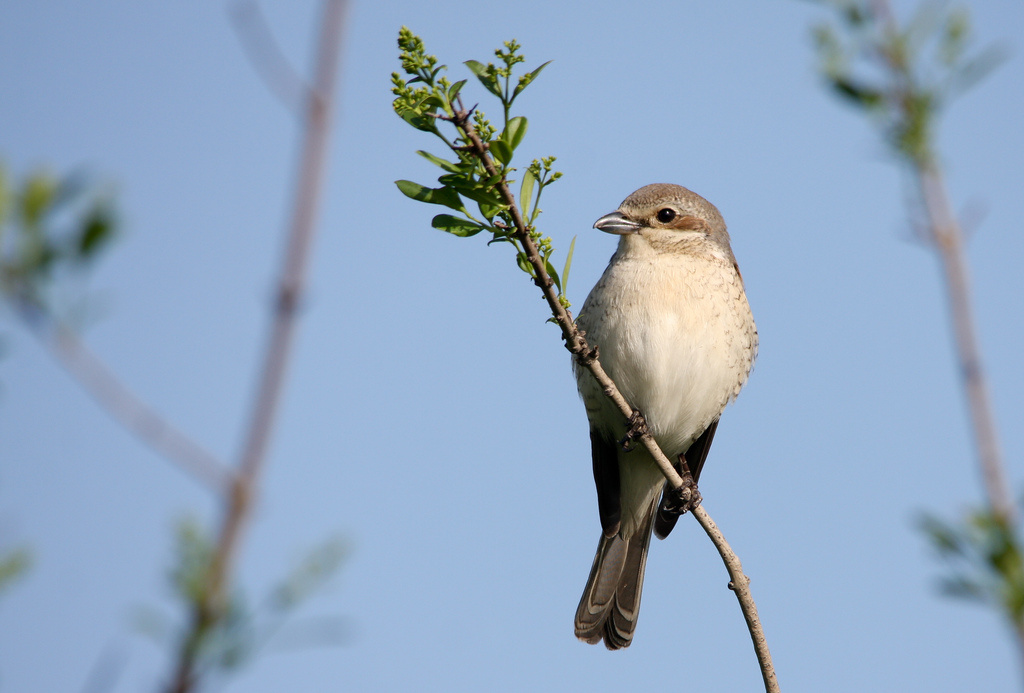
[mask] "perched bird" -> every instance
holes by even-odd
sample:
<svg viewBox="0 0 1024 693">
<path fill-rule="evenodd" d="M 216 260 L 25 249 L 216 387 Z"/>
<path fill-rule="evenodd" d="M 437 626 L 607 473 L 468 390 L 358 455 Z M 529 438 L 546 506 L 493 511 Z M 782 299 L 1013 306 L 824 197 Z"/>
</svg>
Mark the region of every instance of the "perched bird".
<svg viewBox="0 0 1024 693">
<path fill-rule="evenodd" d="M 653 184 L 635 191 L 613 212 L 598 219 L 594 228 L 620 236 L 619 244 L 604 273 L 584 303 L 576 322 L 590 344 L 598 347 L 599 360 L 628 402 L 645 417 L 648 431 L 671 461 L 683 455 L 696 482 L 704 463 L 721 414 L 746 381 L 757 352 L 758 336 L 723 218 L 716 207 L 702 197 L 679 185 Z M 576 637 L 594 645 L 603 639 L 609 650 L 630 646 L 635 630 L 652 527 L 661 539 L 668 535 L 678 516 L 670 506 L 665 479 L 647 450 L 638 444 L 629 449 L 630 426 L 585 367 L 573 366 L 589 420 L 594 474 L 602 532 L 590 576 L 575 616 Z"/>
</svg>

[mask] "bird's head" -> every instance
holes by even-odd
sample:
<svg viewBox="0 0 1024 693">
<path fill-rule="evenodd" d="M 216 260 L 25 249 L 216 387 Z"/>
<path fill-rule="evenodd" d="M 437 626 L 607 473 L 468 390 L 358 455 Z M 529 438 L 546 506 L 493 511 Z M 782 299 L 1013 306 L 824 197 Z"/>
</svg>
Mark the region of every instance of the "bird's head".
<svg viewBox="0 0 1024 693">
<path fill-rule="evenodd" d="M 712 246 L 733 260 L 728 234 L 725 223 L 718 209 L 704 198 L 682 186 L 671 184 L 652 184 L 639 189 L 626 198 L 617 210 L 598 219 L 593 227 L 606 232 L 623 236 L 621 247 L 642 242 L 657 252 L 691 252 Z"/>
</svg>

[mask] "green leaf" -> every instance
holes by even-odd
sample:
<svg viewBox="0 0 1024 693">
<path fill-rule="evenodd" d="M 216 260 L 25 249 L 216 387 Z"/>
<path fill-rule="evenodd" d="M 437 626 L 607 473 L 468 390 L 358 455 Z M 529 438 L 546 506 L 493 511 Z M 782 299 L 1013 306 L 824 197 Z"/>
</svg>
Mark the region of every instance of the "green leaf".
<svg viewBox="0 0 1024 693">
<path fill-rule="evenodd" d="M 505 209 L 506 209 L 506 205 L 498 203 L 488 202 L 480 201 L 482 202 L 478 202 L 478 206 L 483 216 L 490 221 L 499 213 Z"/>
<path fill-rule="evenodd" d="M 448 92 L 448 96 L 449 102 L 454 102 L 464 85 L 466 84 L 467 80 L 461 80 L 456 82 L 449 88 Z"/>
<path fill-rule="evenodd" d="M 464 63 L 476 76 L 479 80 L 488 91 L 499 98 L 503 97 L 497 78 L 488 67 L 477 61 L 473 60 L 469 60 Z"/>
<path fill-rule="evenodd" d="M 21 215 L 27 226 L 36 226 L 41 222 L 42 218 L 51 207 L 58 190 L 58 182 L 50 176 L 45 174 L 35 174 L 25 183 L 21 198 Z"/>
<path fill-rule="evenodd" d="M 444 110 L 449 105 L 447 101 L 444 97 L 444 93 L 442 90 L 441 95 L 432 95 L 425 98 L 422 103 L 427 106 L 431 107 L 432 112 L 438 109 Z"/>
<path fill-rule="evenodd" d="M 528 168 L 524 173 L 519 197 L 521 211 L 524 217 L 529 221 L 530 207 L 532 203 L 534 186 L 536 182 L 536 177 L 533 173 L 532 169 Z"/>
<path fill-rule="evenodd" d="M 442 158 L 422 150 L 415 152 L 441 168 L 452 173 L 459 173 L 460 169 L 457 165 Z"/>
<path fill-rule="evenodd" d="M 439 229 L 460 237 L 469 237 L 475 235 L 487 227 L 472 221 L 447 214 L 441 214 L 434 217 L 431 223 L 431 227 Z"/>
<path fill-rule="evenodd" d="M 0 227 L 6 219 L 10 196 L 10 191 L 8 185 L 6 173 L 2 166 L 0 166 Z"/>
<path fill-rule="evenodd" d="M 487 242 L 488 246 L 494 243 L 504 242 L 513 243 L 512 239 L 507 236 L 502 235 L 498 235 L 498 231 L 494 231 L 492 239 Z"/>
<path fill-rule="evenodd" d="M 988 595 L 986 589 L 979 583 L 964 576 L 955 576 L 944 580 L 940 584 L 941 591 L 948 596 L 964 599 L 984 601 Z"/>
<path fill-rule="evenodd" d="M 576 239 L 575 235 L 570 244 L 563 270 L 562 277 L 562 293 L 564 294 L 567 290 L 569 275 L 574 251 L 574 247 Z"/>
<path fill-rule="evenodd" d="M 534 276 L 534 269 L 524 252 L 519 252 L 517 255 L 517 263 L 522 270 L 530 275 L 531 277 Z"/>
<path fill-rule="evenodd" d="M 21 548 L 0 556 L 0 589 L 1 589 L 28 570 L 32 562 L 31 555 L 27 549 Z"/>
<path fill-rule="evenodd" d="M 950 92 L 955 93 L 962 93 L 977 84 L 1008 59 L 1010 53 L 1002 46 L 994 46 L 984 51 L 970 60 L 960 63 L 952 73 L 950 80 Z"/>
<path fill-rule="evenodd" d="M 479 78 L 487 75 L 487 67 L 478 61 L 472 60 L 468 60 L 463 63 Z"/>
<path fill-rule="evenodd" d="M 503 140 L 497 139 L 488 143 L 489 150 L 493 157 L 502 163 L 507 165 L 511 162 L 513 154 L 512 148 Z"/>
<path fill-rule="evenodd" d="M 399 180 L 394 182 L 402 193 L 415 200 L 431 204 L 439 204 L 464 212 L 465 208 L 457 192 L 447 187 L 432 189 L 407 180 Z"/>
<path fill-rule="evenodd" d="M 531 72 L 525 74 L 520 78 L 518 83 L 513 92 L 512 100 L 528 86 L 540 73 L 544 68 L 553 61 L 547 61 Z"/>
<path fill-rule="evenodd" d="M 84 223 L 79 236 L 77 249 L 79 257 L 84 258 L 92 257 L 113 236 L 113 221 L 108 211 L 99 207 L 92 211 Z"/>
<path fill-rule="evenodd" d="M 937 551 L 944 555 L 962 555 L 966 553 L 960 537 L 956 530 L 941 520 L 930 515 L 925 515 L 919 521 L 920 530 L 925 533 Z"/>
<path fill-rule="evenodd" d="M 836 76 L 831 79 L 832 86 L 838 94 L 851 101 L 866 108 L 874 108 L 879 106 L 883 103 L 884 95 L 880 90 L 857 84 L 848 78 L 841 76 Z"/>
<path fill-rule="evenodd" d="M 418 130 L 429 132 L 436 132 L 437 130 L 435 119 L 429 116 L 424 115 L 412 110 L 403 110 L 397 111 L 400 117 L 412 126 Z"/>
<path fill-rule="evenodd" d="M 176 564 L 172 569 L 171 580 L 179 597 L 189 604 L 196 604 L 202 600 L 207 589 L 206 580 L 214 552 L 214 544 L 206 530 L 195 519 L 187 518 L 180 521 L 176 530 Z"/>
<path fill-rule="evenodd" d="M 276 609 L 285 610 L 295 607 L 323 585 L 336 571 L 348 552 L 347 545 L 338 538 L 333 538 L 311 551 L 288 575 L 286 579 L 272 592 L 272 603 Z"/>
<path fill-rule="evenodd" d="M 558 290 L 558 294 L 562 293 L 561 281 L 557 273 L 552 265 L 549 261 L 545 261 L 545 267 L 546 271 L 549 276 L 553 281 L 555 286 Z"/>
<path fill-rule="evenodd" d="M 502 181 L 504 177 L 503 173 L 499 171 L 495 174 L 484 179 L 481 179 L 480 183 L 485 186 L 489 188 L 498 184 Z"/>
<path fill-rule="evenodd" d="M 458 186 L 454 186 L 457 190 L 459 194 L 478 203 L 490 204 L 500 206 L 502 203 L 500 194 L 495 190 L 482 187 L 472 188 L 463 188 Z"/>
<path fill-rule="evenodd" d="M 518 116 L 509 120 L 502 135 L 502 139 L 514 150 L 518 147 L 526 133 L 528 124 L 526 117 Z"/>
<path fill-rule="evenodd" d="M 502 202 L 500 193 L 490 185 L 484 182 L 469 180 L 462 174 L 449 174 L 438 177 L 438 181 L 463 196 L 477 202 L 484 202 L 501 206 Z"/>
</svg>

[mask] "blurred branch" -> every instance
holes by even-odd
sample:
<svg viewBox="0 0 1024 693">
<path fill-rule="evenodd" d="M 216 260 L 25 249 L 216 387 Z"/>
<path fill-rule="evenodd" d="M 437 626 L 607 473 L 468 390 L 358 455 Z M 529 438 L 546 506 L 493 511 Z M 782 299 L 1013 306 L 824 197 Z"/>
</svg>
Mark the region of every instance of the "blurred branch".
<svg viewBox="0 0 1024 693">
<path fill-rule="evenodd" d="M 316 57 L 313 89 L 307 90 L 303 145 L 288 237 L 288 245 L 278 289 L 270 335 L 248 432 L 234 483 L 225 498 L 224 516 L 202 592 L 195 601 L 189 633 L 183 638 L 173 679 L 168 690 L 177 693 L 193 690 L 197 681 L 196 665 L 206 636 L 226 613 L 228 588 L 233 566 L 258 488 L 258 483 L 280 399 L 284 377 L 293 341 L 297 311 L 304 287 L 306 267 L 323 183 L 338 60 L 346 0 L 325 0 Z"/>
<path fill-rule="evenodd" d="M 446 187 L 432 190 L 403 180 L 398 184 L 403 193 L 421 201 L 442 204 L 461 211 L 477 228 L 467 236 L 489 227 L 496 241 L 510 239 L 520 251 L 517 257 L 521 268 L 527 271 L 541 290 L 568 349 L 581 368 L 587 368 L 630 425 L 631 431 L 643 431 L 634 437 L 649 451 L 671 486 L 678 491 L 680 499 L 687 504 L 694 494 L 651 436 L 641 414 L 629 404 L 599 362 L 598 348 L 590 346 L 574 321 L 559 291 L 562 287 L 548 260 L 551 252 L 549 239 L 541 239 L 520 209 L 507 178 L 512 154 L 526 128 L 526 118 L 509 118 L 511 102 L 545 65 L 522 77 L 514 91 L 510 87 L 510 69 L 523 58 L 514 54 L 519 46 L 515 41 L 505 42 L 507 51 L 495 53 L 506 62 L 504 70 L 472 61 L 466 63 L 489 92 L 503 101 L 505 126 L 500 136 L 490 139 L 497 132 L 476 108 L 465 108 L 460 94 L 463 83 L 449 84 L 446 78 L 436 79 L 444 66 L 436 67 L 436 57 L 424 54 L 422 41 L 403 26 L 399 39 L 405 71 L 414 78 L 405 82 L 397 73 L 392 77 L 398 115 L 418 129 L 431 132 L 441 138 L 461 162 L 456 164 L 426 157 L 454 175 L 439 178 Z M 767 693 L 780 691 L 769 651 L 741 563 L 703 507 L 698 505 L 693 512 L 722 556 L 749 629 Z M 460 201 L 459 194 L 480 202 L 480 208 L 488 224 L 477 223 Z M 452 123 L 459 134 L 454 143 L 449 141 L 436 130 L 436 120 Z M 528 176 L 538 167 L 535 161 L 524 177 L 524 191 L 533 183 Z M 447 218 L 440 227 L 436 216 L 433 224 L 451 232 L 450 215 L 440 215 Z M 466 156 L 472 157 L 482 170 L 467 167 Z M 531 194 L 521 193 L 523 207 L 530 204 Z M 410 85 L 422 82 L 427 86 L 416 89 Z M 531 222 L 537 214 L 528 214 Z"/>
<path fill-rule="evenodd" d="M 99 406 L 151 448 L 216 492 L 227 489 L 230 472 L 217 458 L 175 427 L 132 391 L 86 346 L 77 332 L 58 315 L 54 294 L 60 278 L 82 272 L 107 248 L 116 234 L 116 215 L 108 195 L 93 190 L 86 175 L 76 172 L 60 178 L 44 172 L 31 173 L 18 185 L 11 185 L 0 165 L 0 291 L 14 313 Z"/>
<path fill-rule="evenodd" d="M 987 501 L 986 508 L 969 514 L 961 529 L 930 518 L 922 526 L 940 555 L 950 562 L 955 576 L 945 581 L 946 594 L 983 599 L 997 606 L 1012 625 L 1020 653 L 1024 658 L 1024 569 L 1017 514 L 1009 487 L 996 431 L 995 418 L 976 333 L 962 223 L 954 215 L 935 143 L 935 123 L 943 105 L 989 72 L 1001 60 L 1001 50 L 990 48 L 969 59 L 966 55 L 970 30 L 968 12 L 937 4 L 925 4 L 901 27 L 886 0 L 832 0 L 845 32 L 844 38 L 825 25 L 814 32 L 826 77 L 836 94 L 865 112 L 879 123 L 889 146 L 910 173 L 922 219 L 916 226 L 917 235 L 936 252 L 941 262 L 949 306 L 957 363 L 969 412 L 973 442 Z M 928 47 L 934 48 L 934 56 L 922 55 Z"/>
<path fill-rule="evenodd" d="M 44 317 L 40 310 L 32 310 L 25 305 L 19 305 L 18 310 L 24 322 L 38 339 L 76 380 L 98 405 L 146 444 L 168 460 L 196 478 L 213 491 L 220 493 L 229 488 L 231 473 L 219 459 L 174 426 L 124 384 L 81 340 L 76 331 L 51 316 Z"/>
<path fill-rule="evenodd" d="M 934 143 L 935 121 L 944 104 L 965 86 L 976 82 L 999 62 L 1000 51 L 990 49 L 969 60 L 965 55 L 969 31 L 968 14 L 926 4 L 901 28 L 886 0 L 832 0 L 850 37 L 846 44 L 830 27 L 819 27 L 815 34 L 825 74 L 835 93 L 876 119 L 895 154 L 905 163 L 915 186 L 924 219 L 917 234 L 937 252 L 942 264 L 952 322 L 958 364 L 969 410 L 975 447 L 988 502 L 996 512 L 1012 523 L 1015 512 L 1001 456 L 991 403 L 976 334 L 963 232 L 952 208 Z M 933 37 L 937 55 L 932 68 L 921 53 Z"/>
<path fill-rule="evenodd" d="M 934 151 L 931 122 L 936 112 L 927 110 L 928 91 L 918 85 L 907 51 L 900 49 L 900 42 L 893 39 L 901 34 L 886 0 L 872 0 L 884 26 L 884 33 L 891 39 L 881 46 L 880 56 L 894 78 L 895 88 L 891 97 L 902 113 L 905 132 L 917 127 L 921 130 L 916 146 L 905 148 L 904 156 L 912 168 L 927 220 L 925 227 L 927 239 L 942 259 L 961 375 L 968 403 L 976 449 L 989 502 L 993 509 L 1008 522 L 1012 522 L 1015 513 L 1005 474 L 995 427 L 994 416 L 978 343 L 970 293 L 968 266 L 961 227 L 952 210 L 941 167 Z M 966 28 L 949 28 L 950 32 L 964 33 Z M 959 40 L 951 37 L 946 41 Z"/>
<path fill-rule="evenodd" d="M 961 376 L 968 403 L 975 445 L 989 502 L 993 509 L 1009 523 L 1014 521 L 1015 511 L 1008 485 L 995 426 L 995 419 L 978 343 L 970 293 L 969 274 L 961 226 L 952 213 L 942 172 L 938 165 L 925 163 L 918 167 L 917 174 L 922 198 L 929 222 L 927 226 L 931 242 L 943 264 Z"/>
<path fill-rule="evenodd" d="M 287 108 L 295 113 L 300 114 L 309 97 L 310 86 L 297 72 L 281 51 L 271 32 L 261 8 L 255 0 L 240 0 L 232 5 L 230 13 L 241 44 L 246 52 L 255 71 L 264 81 L 267 87 Z"/>
</svg>

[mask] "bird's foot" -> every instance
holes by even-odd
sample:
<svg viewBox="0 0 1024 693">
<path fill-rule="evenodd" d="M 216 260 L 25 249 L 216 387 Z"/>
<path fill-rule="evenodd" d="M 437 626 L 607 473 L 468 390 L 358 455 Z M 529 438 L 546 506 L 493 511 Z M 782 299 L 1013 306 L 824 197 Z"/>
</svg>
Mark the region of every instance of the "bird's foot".
<svg viewBox="0 0 1024 693">
<path fill-rule="evenodd" d="M 670 515 L 681 515 L 692 510 L 701 504 L 702 498 L 697 485 L 682 455 L 680 459 L 682 470 L 681 476 L 683 483 L 679 488 L 672 488 L 666 489 L 660 512 Z"/>
<path fill-rule="evenodd" d="M 644 435 L 649 432 L 644 416 L 640 411 L 634 409 L 632 414 L 627 421 L 628 427 L 625 435 L 618 443 L 625 452 L 630 452 L 635 449 L 635 442 Z"/>
</svg>

